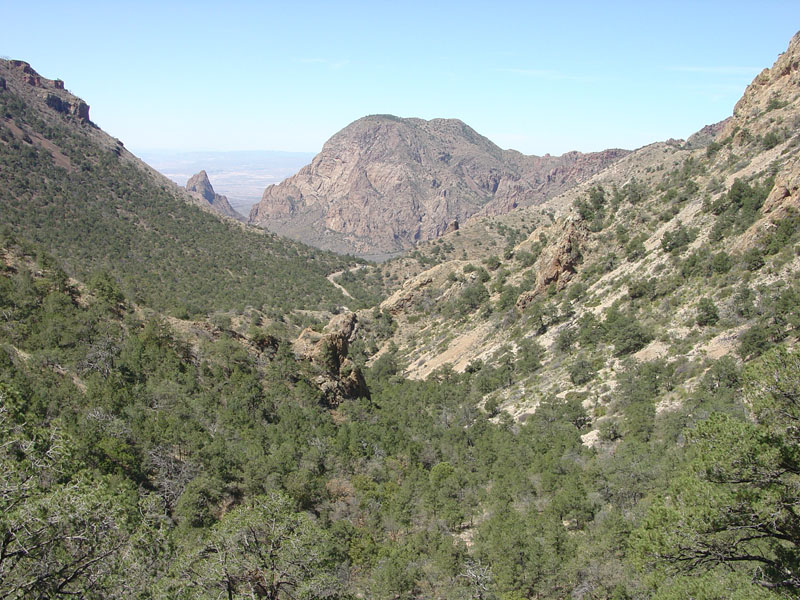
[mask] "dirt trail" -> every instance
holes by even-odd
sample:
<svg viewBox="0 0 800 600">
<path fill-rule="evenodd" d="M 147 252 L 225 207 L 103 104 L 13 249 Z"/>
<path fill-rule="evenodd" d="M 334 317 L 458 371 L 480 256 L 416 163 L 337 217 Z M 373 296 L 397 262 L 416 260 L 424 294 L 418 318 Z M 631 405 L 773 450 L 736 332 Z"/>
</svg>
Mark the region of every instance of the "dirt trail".
<svg viewBox="0 0 800 600">
<path fill-rule="evenodd" d="M 327 276 L 328 281 L 342 293 L 346 297 L 354 300 L 355 298 L 342 286 L 335 281 L 335 279 L 346 272 L 353 272 L 362 269 L 366 265 L 358 265 L 349 269 L 342 270 L 332 273 Z"/>
<path fill-rule="evenodd" d="M 343 274 L 346 270 L 342 270 L 335 272 L 328 275 L 327 278 L 331 284 L 335 287 L 347 298 L 354 299 L 352 295 L 342 286 L 335 281 L 335 278 Z"/>
</svg>

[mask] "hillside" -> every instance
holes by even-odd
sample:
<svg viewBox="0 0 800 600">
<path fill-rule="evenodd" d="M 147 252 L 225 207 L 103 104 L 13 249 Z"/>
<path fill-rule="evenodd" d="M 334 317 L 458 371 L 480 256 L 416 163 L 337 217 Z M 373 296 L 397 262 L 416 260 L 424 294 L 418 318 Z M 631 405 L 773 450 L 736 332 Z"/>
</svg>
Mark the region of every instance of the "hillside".
<svg viewBox="0 0 800 600">
<path fill-rule="evenodd" d="M 581 184 L 539 206 L 492 219 L 478 219 L 430 244 L 423 245 L 409 258 L 385 266 L 412 277 L 380 307 L 392 313 L 400 324 L 393 340 L 409 377 L 424 377 L 447 364 L 460 371 L 483 361 L 494 365 L 504 354 L 513 358 L 521 344 L 541 344 L 546 377 L 514 378 L 515 384 L 493 394 L 517 416 L 535 407 L 541 394 L 586 389 L 569 381 L 570 361 L 588 361 L 614 387 L 621 356 L 610 337 L 597 347 L 578 344 L 578 332 L 590 318 L 602 325 L 616 310 L 648 332 L 640 341 L 638 360 L 675 357 L 696 361 L 702 373 L 705 358 L 735 354 L 749 331 L 763 321 L 767 307 L 783 294 L 792 297 L 799 265 L 794 249 L 798 200 L 798 102 L 797 43 L 795 39 L 786 54 L 756 78 L 736 107 L 732 118 L 687 142 L 656 143 L 633 152 Z M 715 304 L 720 321 L 700 326 L 693 321 L 701 297 Z M 737 305 L 744 296 L 756 308 L 744 309 Z"/>
<path fill-rule="evenodd" d="M 45 204 L 35 228 L 21 217 L 0 237 L 0 598 L 237 599 L 516 600 L 569 598 L 577 600 L 774 600 L 796 598 L 800 592 L 800 403 L 800 133 L 800 32 L 782 55 L 749 86 L 730 118 L 689 138 L 644 146 L 548 202 L 480 218 L 381 265 L 347 262 L 308 283 L 337 291 L 339 303 L 327 312 L 277 292 L 287 310 L 220 309 L 226 302 L 208 293 L 214 314 L 173 316 L 125 285 L 136 270 L 92 270 L 93 259 L 60 242 L 60 211 Z M 6 89 L 16 120 L 4 121 L 3 167 L 15 190 L 30 168 L 40 187 L 64 177 L 48 157 L 85 158 L 89 168 L 84 192 L 128 190 L 117 162 L 106 168 L 84 136 L 100 135 L 69 108 L 47 129 Z M 135 213 L 142 230 L 166 231 L 158 213 L 195 228 L 196 241 L 182 245 L 188 265 L 219 256 L 200 227 L 223 227 L 229 249 L 253 240 L 281 241 L 188 205 L 164 188 L 152 212 Z M 204 290 L 206 273 L 186 269 L 174 286 L 143 288 L 170 309 L 179 284 Z M 99 210 L 88 213 L 115 233 L 125 232 L 135 204 L 114 219 Z M 296 258 L 333 267 L 335 263 L 298 245 Z M 277 285 L 299 287 L 278 262 Z M 143 244 L 166 239 L 136 237 Z"/>
<path fill-rule="evenodd" d="M 404 119 L 388 115 L 375 115 L 360 119 L 333 136 L 308 166 L 281 183 L 267 188 L 260 202 L 251 209 L 250 222 L 318 247 L 365 256 L 387 255 L 412 248 L 420 242 L 437 238 L 477 214 L 490 215 L 503 214 L 517 207 L 538 204 L 580 182 L 626 154 L 622 149 L 586 154 L 571 152 L 559 157 L 535 157 L 501 149 L 460 121 L 452 119 Z"/>
<path fill-rule="evenodd" d="M 660 359 L 695 374 L 685 384 L 690 390 L 713 361 L 723 356 L 746 358 L 793 333 L 799 263 L 795 250 L 800 197 L 797 186 L 800 111 L 797 60 L 797 38 L 772 68 L 761 73 L 747 90 L 730 119 L 685 142 L 658 143 L 637 150 L 587 181 L 539 206 L 490 219 L 478 219 L 432 243 L 422 245 L 409 257 L 383 266 L 409 279 L 380 306 L 399 322 L 395 333 L 383 348 L 396 347 L 394 355 L 410 378 L 425 378 L 442 368 L 495 374 L 485 399 L 519 417 L 530 414 L 545 395 L 584 394 L 604 416 L 595 423 L 597 427 L 614 421 L 615 390 L 629 356 L 637 363 Z M 534 372 L 497 372 L 501 365 L 519 361 L 528 347 L 536 347 L 541 363 Z"/>
<path fill-rule="evenodd" d="M 326 279 L 327 274 L 352 265 L 352 261 L 299 244 L 219 217 L 212 210 L 221 204 L 216 195 L 191 194 L 163 177 L 127 151 L 122 142 L 107 135 L 89 120 L 89 106 L 65 90 L 63 81 L 42 78 L 26 62 L 2 60 L 0 66 L 0 177 L 3 181 L 0 223 L 33 241 L 63 260 L 69 275 L 84 279 L 96 272 L 108 271 L 127 295 L 153 307 L 179 314 L 195 314 L 248 306 L 269 310 L 280 309 L 333 307 L 344 299 Z"/>
</svg>

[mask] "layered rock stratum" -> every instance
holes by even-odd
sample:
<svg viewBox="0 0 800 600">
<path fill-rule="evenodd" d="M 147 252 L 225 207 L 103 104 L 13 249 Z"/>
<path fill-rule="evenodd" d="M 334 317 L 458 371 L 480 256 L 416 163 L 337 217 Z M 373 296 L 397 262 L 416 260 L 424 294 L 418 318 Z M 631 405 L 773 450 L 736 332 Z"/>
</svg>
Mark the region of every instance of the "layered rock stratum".
<svg viewBox="0 0 800 600">
<path fill-rule="evenodd" d="M 527 156 L 512 150 L 503 150 L 459 120 L 402 118 L 386 115 L 374 115 L 357 120 L 333 136 L 309 165 L 282 183 L 268 187 L 250 214 L 250 222 L 321 248 L 367 256 L 397 253 L 414 247 L 417 243 L 439 237 L 475 215 L 489 216 L 503 214 L 518 207 L 539 204 L 585 180 L 629 152 L 617 149 L 594 153 L 569 152 L 561 156 Z"/>
</svg>

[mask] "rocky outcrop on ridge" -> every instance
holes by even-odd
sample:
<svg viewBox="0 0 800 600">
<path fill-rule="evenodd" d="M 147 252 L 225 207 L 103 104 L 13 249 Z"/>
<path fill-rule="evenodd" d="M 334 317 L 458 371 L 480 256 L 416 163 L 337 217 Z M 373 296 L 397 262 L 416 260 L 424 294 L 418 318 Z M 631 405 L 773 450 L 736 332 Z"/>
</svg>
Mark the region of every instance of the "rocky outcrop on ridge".
<svg viewBox="0 0 800 600">
<path fill-rule="evenodd" d="M 229 203 L 227 197 L 217 194 L 214 190 L 208 178 L 206 171 L 202 170 L 189 179 L 185 187 L 187 191 L 198 199 L 206 201 L 212 209 L 226 216 L 245 221 L 244 217 L 234 210 Z"/>
<path fill-rule="evenodd" d="M 250 222 L 318 247 L 365 256 L 394 253 L 411 248 L 419 242 L 440 237 L 455 222 L 463 223 L 472 216 L 503 214 L 517 207 L 538 204 L 588 178 L 628 152 L 620 149 L 588 154 L 572 152 L 559 156 L 527 156 L 515 151 L 503 150 L 462 122 L 454 119 L 405 119 L 387 115 L 377 115 L 359 119 L 332 137 L 310 164 L 294 176 L 265 190 L 261 201 L 251 209 Z"/>
<path fill-rule="evenodd" d="M 581 259 L 582 248 L 588 237 L 588 233 L 585 223 L 572 216 L 568 216 L 561 222 L 555 225 L 557 236 L 555 240 L 544 248 L 534 267 L 537 276 L 535 288 L 521 293 L 516 302 L 517 308 L 522 311 L 532 302 L 534 298 L 547 290 L 550 285 L 555 285 L 556 290 L 564 289 L 571 280 Z"/>
<path fill-rule="evenodd" d="M 64 81 L 59 79 L 51 80 L 40 75 L 27 62 L 20 60 L 1 61 L 0 71 L 5 71 L 8 79 L 24 84 L 16 87 L 15 91 L 29 98 L 34 97 L 40 101 L 44 101 L 50 109 L 63 115 L 71 116 L 83 123 L 91 123 L 89 115 L 90 106 L 79 98 L 73 95 L 65 89 Z M 7 89 L 6 77 L 0 76 L 0 90 Z"/>
<path fill-rule="evenodd" d="M 91 143 L 113 154 L 114 159 L 133 167 L 147 176 L 150 181 L 159 186 L 167 186 L 173 196 L 208 211 L 234 218 L 241 221 L 246 220 L 231 208 L 226 198 L 215 194 L 210 185 L 204 186 L 201 181 L 197 192 L 192 192 L 167 180 L 159 173 L 126 149 L 122 141 L 106 133 L 90 120 L 90 108 L 88 104 L 67 90 L 64 81 L 60 79 L 49 79 L 41 75 L 25 61 L 0 59 L 0 94 L 14 94 L 35 112 L 36 117 L 57 127 L 67 125 L 71 131 L 79 132 Z M 55 164 L 70 171 L 75 171 L 80 167 L 58 148 L 57 144 L 27 126 L 20 127 L 14 120 L 0 114 L 0 123 L 19 141 L 44 151 L 53 158 Z"/>
<path fill-rule="evenodd" d="M 335 407 L 343 400 L 370 396 L 362 372 L 348 356 L 349 344 L 354 339 L 357 323 L 356 313 L 349 312 L 334 316 L 320 334 L 309 328 L 304 329 L 293 345 L 293 351 L 298 358 L 309 361 L 320 371 L 314 382 L 322 392 L 324 401 L 328 406 Z"/>
<path fill-rule="evenodd" d="M 791 111 L 797 107 L 797 91 L 800 86 L 800 32 L 791 39 L 787 51 L 779 56 L 772 68 L 765 68 L 752 82 L 734 108 L 733 116 L 726 124 L 719 137 L 734 135 L 734 141 L 748 142 L 751 136 L 765 126 L 773 125 L 787 108 Z M 762 119 L 764 113 L 771 113 L 771 119 Z"/>
</svg>

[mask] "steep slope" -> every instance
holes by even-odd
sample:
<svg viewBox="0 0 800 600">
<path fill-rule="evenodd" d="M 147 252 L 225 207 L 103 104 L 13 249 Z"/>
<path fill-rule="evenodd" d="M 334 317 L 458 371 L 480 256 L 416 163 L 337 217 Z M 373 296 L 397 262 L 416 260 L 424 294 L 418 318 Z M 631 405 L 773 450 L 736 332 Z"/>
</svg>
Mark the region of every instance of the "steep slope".
<svg viewBox="0 0 800 600">
<path fill-rule="evenodd" d="M 633 152 L 583 183 L 541 205 L 494 218 L 475 220 L 435 242 L 421 245 L 409 258 L 388 263 L 383 269 L 412 276 L 380 306 L 400 324 L 390 343 L 398 348 L 395 356 L 409 377 L 425 378 L 446 365 L 458 371 L 492 369 L 521 360 L 531 343 L 540 348 L 542 365 L 533 372 L 508 372 L 506 381 L 486 388 L 487 395 L 516 415 L 527 414 L 545 394 L 588 393 L 610 411 L 614 410 L 614 388 L 627 356 L 641 363 L 660 358 L 670 363 L 685 362 L 688 370 L 701 374 L 718 357 L 728 355 L 748 359 L 777 342 L 796 335 L 800 264 L 795 248 L 800 211 L 800 71 L 800 38 L 794 37 L 786 53 L 750 85 L 728 121 L 705 128 L 689 140 L 654 144 Z M 592 373 L 588 380 L 571 375 L 582 365 Z"/>
<path fill-rule="evenodd" d="M 460 121 L 451 119 L 404 119 L 387 115 L 376 115 L 359 119 L 332 137 L 310 164 L 293 177 L 266 189 L 261 201 L 251 209 L 250 222 L 323 248 L 365 255 L 388 254 L 411 248 L 418 242 L 436 238 L 476 214 L 502 214 L 516 207 L 537 204 L 587 178 L 626 153 L 621 149 L 589 154 L 572 152 L 559 157 L 535 157 L 501 149 Z"/>
<path fill-rule="evenodd" d="M 201 194 L 193 195 L 163 177 L 127 151 L 123 145 L 90 122 L 88 105 L 65 90 L 63 82 L 42 77 L 22 61 L 0 61 L 0 189 L 0 223 L 63 259 L 69 274 L 84 279 L 101 270 L 111 273 L 128 296 L 153 307 L 178 313 L 199 313 L 251 306 L 285 314 L 290 308 L 334 307 L 345 299 L 325 277 L 329 273 L 345 269 L 353 263 L 218 216 Z"/>
<path fill-rule="evenodd" d="M 236 212 L 229 203 L 227 197 L 217 194 L 214 190 L 209 180 L 206 172 L 204 169 L 190 178 L 185 185 L 185 189 L 194 196 L 207 202 L 211 208 L 223 215 L 234 218 L 241 221 L 245 220 L 243 216 Z"/>
</svg>

